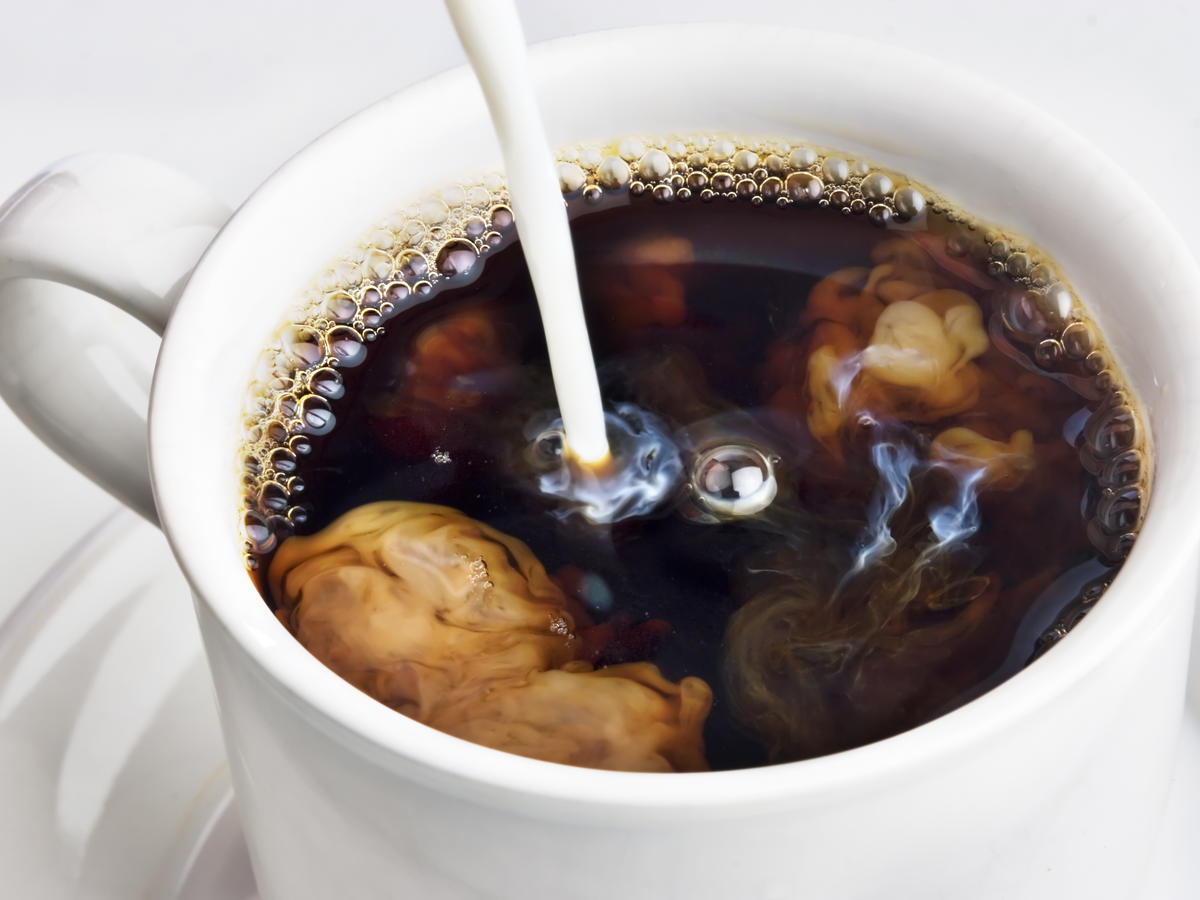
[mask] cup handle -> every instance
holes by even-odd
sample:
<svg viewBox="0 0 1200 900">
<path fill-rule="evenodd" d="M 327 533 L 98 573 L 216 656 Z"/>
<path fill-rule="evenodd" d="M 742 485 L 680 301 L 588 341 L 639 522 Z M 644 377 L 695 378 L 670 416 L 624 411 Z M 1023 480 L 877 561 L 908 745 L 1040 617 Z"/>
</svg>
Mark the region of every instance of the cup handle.
<svg viewBox="0 0 1200 900">
<path fill-rule="evenodd" d="M 148 467 L 146 417 L 150 378 L 144 336 L 119 321 L 100 302 L 65 304 L 55 283 L 83 290 L 134 317 L 160 337 L 179 294 L 198 258 L 230 215 L 229 209 L 190 179 L 157 162 L 123 154 L 84 154 L 59 161 L 31 180 L 0 207 L 0 395 L 31 430 L 61 457 L 148 520 L 157 523 Z"/>
</svg>

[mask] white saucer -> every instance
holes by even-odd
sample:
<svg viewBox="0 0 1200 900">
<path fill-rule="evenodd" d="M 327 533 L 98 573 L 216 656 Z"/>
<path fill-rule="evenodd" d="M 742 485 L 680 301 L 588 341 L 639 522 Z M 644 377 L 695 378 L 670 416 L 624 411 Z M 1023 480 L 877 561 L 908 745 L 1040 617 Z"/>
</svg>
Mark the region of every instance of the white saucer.
<svg viewBox="0 0 1200 900">
<path fill-rule="evenodd" d="M 159 531 L 124 511 L 115 513 L 63 557 L 0 627 L 0 867 L 7 897 L 108 900 L 253 900 L 257 895 L 232 796 L 208 673 L 185 586 Z M 1190 700 L 1174 776 L 1174 788 L 1140 900 L 1183 900 L 1200 896 L 1200 706 L 1200 696 Z"/>
<path fill-rule="evenodd" d="M 5 886 L 0 894 L 15 898 L 113 900 L 249 900 L 258 896 L 232 798 L 211 684 L 186 586 L 159 531 L 123 510 L 109 517 L 61 559 L 0 626 L 0 869 Z"/>
</svg>

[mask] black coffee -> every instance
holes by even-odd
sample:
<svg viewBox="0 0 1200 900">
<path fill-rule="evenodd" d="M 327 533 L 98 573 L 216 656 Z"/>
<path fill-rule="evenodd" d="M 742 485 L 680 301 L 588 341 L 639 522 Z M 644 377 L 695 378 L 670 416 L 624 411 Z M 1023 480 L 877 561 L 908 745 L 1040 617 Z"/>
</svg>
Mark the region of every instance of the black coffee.
<svg viewBox="0 0 1200 900">
<path fill-rule="evenodd" d="M 592 341 L 626 484 L 655 484 L 647 499 L 621 497 L 604 515 L 555 489 L 567 476 L 544 340 L 524 258 L 500 182 L 450 190 L 386 224 L 317 288 L 303 323 L 287 327 L 251 394 L 246 460 L 248 561 L 280 619 L 328 666 L 391 707 L 455 735 L 541 759 L 611 768 L 662 770 L 729 769 L 802 759 L 882 739 L 951 711 L 1019 671 L 1085 615 L 1115 575 L 1139 527 L 1147 476 L 1143 428 L 1099 335 L 1039 251 L 976 225 L 896 176 L 788 145 L 700 140 L 582 151 L 560 166 Z"/>
</svg>

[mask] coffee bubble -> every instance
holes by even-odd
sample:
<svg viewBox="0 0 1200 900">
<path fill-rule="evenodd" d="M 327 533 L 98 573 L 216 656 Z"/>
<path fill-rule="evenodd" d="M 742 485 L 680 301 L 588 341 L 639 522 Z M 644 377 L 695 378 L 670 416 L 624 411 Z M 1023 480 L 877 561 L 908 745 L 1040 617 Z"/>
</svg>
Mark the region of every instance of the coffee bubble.
<svg viewBox="0 0 1200 900">
<path fill-rule="evenodd" d="M 622 187 L 628 184 L 631 176 L 631 171 L 627 161 L 614 155 L 605 159 L 598 168 L 597 178 L 601 187 L 612 189 Z"/>
<path fill-rule="evenodd" d="M 306 326 L 291 326 L 286 329 L 281 337 L 281 345 L 288 358 L 299 370 L 306 369 L 321 363 L 326 356 L 320 332 L 314 328 Z"/>
<path fill-rule="evenodd" d="M 393 267 L 393 260 L 390 254 L 382 250 L 372 249 L 362 263 L 363 274 L 369 278 L 378 279 L 386 278 L 391 274 Z"/>
<path fill-rule="evenodd" d="M 438 253 L 436 263 L 438 273 L 445 277 L 451 277 L 469 272 L 474 266 L 478 260 L 479 254 L 474 244 L 468 240 L 458 239 L 447 242 Z"/>
<path fill-rule="evenodd" d="M 329 294 L 325 302 L 325 314 L 336 323 L 347 323 L 352 321 L 358 310 L 357 304 L 349 294 L 343 291 L 334 291 Z"/>
<path fill-rule="evenodd" d="M 850 173 L 849 165 L 845 159 L 838 157 L 829 157 L 825 159 L 822 168 L 822 172 L 825 182 L 832 184 L 840 184 L 847 181 Z"/>
<path fill-rule="evenodd" d="M 812 204 L 821 198 L 824 186 L 820 178 L 808 172 L 795 172 L 787 176 L 786 184 L 788 195 L 791 200 L 801 204 Z"/>
<path fill-rule="evenodd" d="M 1090 326 L 1083 322 L 1073 322 L 1063 330 L 1062 342 L 1066 356 L 1077 360 L 1086 358 L 1093 350 L 1095 342 Z"/>
<path fill-rule="evenodd" d="M 366 357 L 366 351 L 362 344 L 360 335 L 352 328 L 342 326 L 332 329 L 329 333 L 328 339 L 331 355 L 335 363 L 345 368 L 357 366 L 364 362 Z"/>
<path fill-rule="evenodd" d="M 708 448 L 697 454 L 693 462 L 690 486 L 699 503 L 710 513 L 719 518 L 732 519 L 753 516 L 768 508 L 776 497 L 778 486 L 774 470 L 775 458 L 752 444 L 722 444 Z"/>
<path fill-rule="evenodd" d="M 729 160 L 732 155 L 736 152 L 737 146 L 732 140 L 726 139 L 721 139 L 711 143 L 708 155 L 709 159 L 715 162 L 723 162 Z"/>
<path fill-rule="evenodd" d="M 271 552 L 277 546 L 277 539 L 264 518 L 254 512 L 247 512 L 244 517 L 243 528 L 243 533 L 252 554 L 265 555 Z"/>
<path fill-rule="evenodd" d="M 733 187 L 734 183 L 732 176 L 723 172 L 719 172 L 711 178 L 711 183 L 713 190 L 722 193 L 729 193 Z"/>
<path fill-rule="evenodd" d="M 873 172 L 864 177 L 860 185 L 863 196 L 871 200 L 882 200 L 892 193 L 893 185 L 892 179 L 883 173 Z"/>
<path fill-rule="evenodd" d="M 282 447 L 274 449 L 270 456 L 270 465 L 276 472 L 287 474 L 295 471 L 298 463 L 296 456 L 291 450 Z"/>
<path fill-rule="evenodd" d="M 422 278 L 429 270 L 429 264 L 423 254 L 415 250 L 409 250 L 400 255 L 396 261 L 396 267 L 399 275 L 406 279 Z"/>
<path fill-rule="evenodd" d="M 671 161 L 667 154 L 660 150 L 654 149 L 645 153 L 638 163 L 638 176 L 643 179 L 655 180 L 667 177 L 672 171 Z"/>
<path fill-rule="evenodd" d="M 585 183 L 586 177 L 583 170 L 579 165 L 569 162 L 561 162 L 556 165 L 560 188 L 565 194 L 581 189 Z"/>
<path fill-rule="evenodd" d="M 913 187 L 909 186 L 897 190 L 892 198 L 897 216 L 902 220 L 907 221 L 920 215 L 926 209 L 926 202 L 924 196 Z"/>
<path fill-rule="evenodd" d="M 816 163 L 818 157 L 815 151 L 809 148 L 803 147 L 799 147 L 792 150 L 789 155 L 789 162 L 792 167 L 799 170 L 808 168 Z"/>
<path fill-rule="evenodd" d="M 735 171 L 745 173 L 751 172 L 758 165 L 758 155 L 753 150 L 743 149 L 738 151 L 733 155 L 732 160 L 733 167 Z"/>
<path fill-rule="evenodd" d="M 632 161 L 642 156 L 645 152 L 645 145 L 640 139 L 634 138 L 627 138 L 618 143 L 617 152 L 620 158 L 626 161 Z"/>
<path fill-rule="evenodd" d="M 1137 450 L 1126 450 L 1109 459 L 1104 465 L 1098 478 L 1098 482 L 1101 488 L 1118 489 L 1140 484 L 1143 480 L 1144 466 L 1141 452 Z"/>
<path fill-rule="evenodd" d="M 314 395 L 310 395 L 303 400 L 299 411 L 299 415 L 306 433 L 316 436 L 327 434 L 333 428 L 336 421 L 328 401 L 321 397 Z"/>
</svg>

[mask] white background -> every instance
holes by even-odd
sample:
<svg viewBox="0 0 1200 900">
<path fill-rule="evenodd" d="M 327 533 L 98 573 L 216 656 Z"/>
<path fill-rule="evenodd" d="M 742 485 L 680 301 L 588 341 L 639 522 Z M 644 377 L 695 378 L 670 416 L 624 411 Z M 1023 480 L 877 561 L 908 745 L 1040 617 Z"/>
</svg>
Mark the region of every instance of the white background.
<svg viewBox="0 0 1200 900">
<path fill-rule="evenodd" d="M 136 0 L 89 3 L 64 0 L 0 0 L 0 199 L 57 157 L 85 150 L 126 150 L 160 158 L 210 185 L 222 199 L 234 206 L 295 150 L 349 114 L 392 91 L 463 61 L 445 13 L 436 0 L 290 0 L 212 0 L 191 4 Z M 1200 235 L 1193 167 L 1200 161 L 1200 94 L 1197 90 L 1200 5 L 1184 0 L 1145 0 L 1137 4 L 1107 0 L 1007 0 L 1001 3 L 937 0 L 662 2 L 647 0 L 525 0 L 520 3 L 530 40 L 627 25 L 738 18 L 729 41 L 753 41 L 757 33 L 783 24 L 835 31 L 900 44 L 969 68 L 1040 104 L 1107 151 L 1162 206 L 1194 247 Z M 43 449 L 0 404 L 0 615 L 74 541 L 114 505 L 108 497 Z"/>
</svg>

